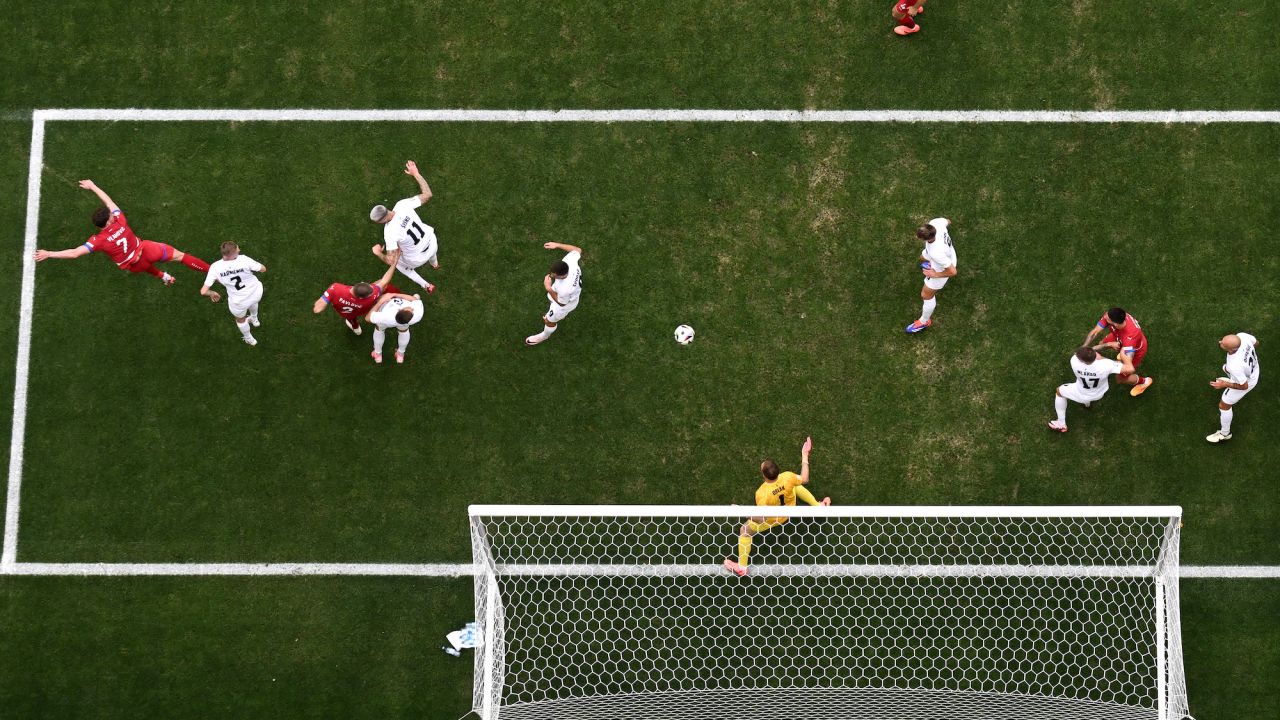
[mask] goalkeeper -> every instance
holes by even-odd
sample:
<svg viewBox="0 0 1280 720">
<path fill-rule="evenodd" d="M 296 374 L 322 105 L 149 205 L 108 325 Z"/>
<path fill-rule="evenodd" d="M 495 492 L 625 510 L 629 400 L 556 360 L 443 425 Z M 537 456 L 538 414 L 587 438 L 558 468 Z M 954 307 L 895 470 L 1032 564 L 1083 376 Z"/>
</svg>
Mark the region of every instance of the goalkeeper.
<svg viewBox="0 0 1280 720">
<path fill-rule="evenodd" d="M 781 472 L 776 462 L 767 458 L 761 463 L 760 470 L 765 480 L 756 491 L 755 503 L 758 507 L 795 506 L 797 496 L 810 506 L 827 506 L 832 502 L 828 496 L 819 502 L 805 486 L 809 481 L 809 456 L 812 446 L 812 438 L 807 438 L 802 447 L 802 460 L 801 473 Z M 754 535 L 786 523 L 788 517 L 751 517 L 742 525 L 738 541 L 738 557 L 736 561 L 732 558 L 725 559 L 724 567 L 740 577 L 748 574 L 748 562 Z"/>
</svg>

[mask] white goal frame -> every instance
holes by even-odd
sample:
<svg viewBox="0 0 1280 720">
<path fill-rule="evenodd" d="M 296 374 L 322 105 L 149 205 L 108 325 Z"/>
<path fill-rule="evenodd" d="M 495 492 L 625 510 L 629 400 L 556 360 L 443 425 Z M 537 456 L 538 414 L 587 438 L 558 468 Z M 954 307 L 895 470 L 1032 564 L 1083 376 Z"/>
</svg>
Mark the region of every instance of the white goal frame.
<svg viewBox="0 0 1280 720">
<path fill-rule="evenodd" d="M 1089 526 L 1129 522 L 1150 530 L 1143 553 L 1128 548 L 1109 560 L 1101 553 L 1098 562 L 822 563 L 806 562 L 753 565 L 749 579 L 729 576 L 717 557 L 689 558 L 690 562 L 580 562 L 571 557 L 556 563 L 535 549 L 527 552 L 534 561 L 505 563 L 500 556 L 512 547 L 537 546 L 545 535 L 555 552 L 572 548 L 556 525 L 579 523 L 595 531 L 583 544 L 601 542 L 600 524 L 616 520 L 625 529 L 650 519 L 679 527 L 684 519 L 699 524 L 704 539 L 706 527 L 723 536 L 724 552 L 729 555 L 741 521 L 762 511 L 751 506 L 557 506 L 479 505 L 469 507 L 472 532 L 476 614 L 480 635 L 475 657 L 473 709 L 481 718 L 594 717 L 603 707 L 610 717 L 665 717 L 667 710 L 680 717 L 698 705 L 697 692 L 668 692 L 675 697 L 658 701 L 656 714 L 647 706 L 644 691 L 616 697 L 558 698 L 545 716 L 535 702 L 504 704 L 503 690 L 511 659 L 504 634 L 507 603 L 525 579 L 592 578 L 592 585 L 616 579 L 721 577 L 726 584 L 755 581 L 758 576 L 801 582 L 809 578 L 903 578 L 910 581 L 965 578 L 994 582 L 1046 578 L 1086 583 L 1149 582 L 1150 599 L 1141 601 L 1150 615 L 1138 621 L 1152 633 L 1144 643 L 1154 647 L 1154 677 L 1145 678 L 1155 696 L 1150 708 L 1076 698 L 1065 701 L 1100 711 L 1099 717 L 1180 720 L 1191 717 L 1187 705 L 1178 599 L 1181 508 L 1177 506 L 1051 506 L 1033 507 L 961 506 L 785 507 L 768 509 L 768 515 L 796 519 L 807 518 L 950 523 L 1015 522 L 1081 524 Z M 1009 699 L 1008 713 L 988 717 L 1077 718 L 1080 710 L 1063 710 L 1052 705 L 1061 698 L 1030 693 L 961 692 L 920 688 L 909 692 L 934 696 L 923 701 L 928 713 L 946 712 L 958 695 L 982 695 L 981 701 Z M 523 529 L 518 539 L 495 552 L 495 536 L 508 529 Z M 727 717 L 751 716 L 752 709 L 722 707 L 714 712 Z M 749 701 L 760 688 L 744 688 L 733 691 Z M 614 598 L 605 592 L 600 599 L 605 605 Z M 955 548 L 940 551 L 950 556 Z M 517 607 L 526 617 L 532 613 Z"/>
</svg>

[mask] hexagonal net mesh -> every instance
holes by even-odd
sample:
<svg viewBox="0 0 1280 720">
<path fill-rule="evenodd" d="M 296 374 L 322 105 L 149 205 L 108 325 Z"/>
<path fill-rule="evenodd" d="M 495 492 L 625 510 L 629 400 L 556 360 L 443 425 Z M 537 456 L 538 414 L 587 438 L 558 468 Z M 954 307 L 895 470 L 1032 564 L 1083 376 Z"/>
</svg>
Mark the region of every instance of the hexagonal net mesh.
<svg viewBox="0 0 1280 720">
<path fill-rule="evenodd" d="M 561 507 L 475 506 L 471 513 L 478 629 L 473 707 L 483 718 L 861 718 L 1176 719 L 1188 717 L 1178 607 L 1179 508 L 770 508 L 787 522 L 755 536 L 747 577 L 730 574 L 721 562 L 737 554 L 739 528 L 753 509 L 729 507 Z"/>
</svg>

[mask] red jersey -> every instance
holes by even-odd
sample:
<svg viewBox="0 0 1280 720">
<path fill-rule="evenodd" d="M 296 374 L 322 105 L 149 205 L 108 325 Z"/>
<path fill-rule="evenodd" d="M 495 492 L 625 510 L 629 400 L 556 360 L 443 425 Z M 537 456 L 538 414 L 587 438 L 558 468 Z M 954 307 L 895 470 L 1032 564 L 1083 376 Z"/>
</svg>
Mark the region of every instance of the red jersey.
<svg viewBox="0 0 1280 720">
<path fill-rule="evenodd" d="M 1126 314 L 1124 327 L 1117 330 L 1108 324 L 1106 314 L 1098 322 L 1099 327 L 1110 331 L 1104 342 L 1119 341 L 1123 352 L 1138 355 L 1144 354 L 1147 347 L 1147 340 L 1139 324 L 1132 315 Z"/>
<path fill-rule="evenodd" d="M 97 251 L 106 253 L 112 261 L 122 268 L 133 263 L 139 258 L 141 242 L 129 226 L 126 217 L 119 209 L 112 213 L 111 219 L 103 229 L 88 240 L 84 245 L 92 252 Z"/>
<path fill-rule="evenodd" d="M 363 298 L 355 297 L 350 286 L 334 282 L 324 293 L 322 298 L 341 315 L 347 319 L 357 319 L 365 315 L 376 303 L 383 291 L 379 286 L 373 285 L 373 292 L 369 297 Z"/>
</svg>

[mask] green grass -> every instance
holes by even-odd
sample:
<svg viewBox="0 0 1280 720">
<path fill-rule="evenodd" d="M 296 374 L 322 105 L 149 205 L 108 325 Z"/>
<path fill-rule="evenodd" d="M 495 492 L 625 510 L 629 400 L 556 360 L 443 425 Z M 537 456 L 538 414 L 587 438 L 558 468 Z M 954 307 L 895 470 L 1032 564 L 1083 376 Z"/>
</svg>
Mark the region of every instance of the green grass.
<svg viewBox="0 0 1280 720">
<path fill-rule="evenodd" d="M 1280 563 L 1277 495 L 1267 457 L 1280 432 L 1269 381 L 1239 406 L 1233 443 L 1210 448 L 1220 334 L 1247 328 L 1268 348 L 1276 336 L 1277 262 L 1269 247 L 1280 133 L 1274 126 L 1063 126 L 395 125 L 57 123 L 48 127 L 40 245 L 69 248 L 86 237 L 92 200 L 73 180 L 93 176 L 124 205 L 140 234 L 207 257 L 229 236 L 269 267 L 259 348 L 240 345 L 224 306 L 201 302 L 195 274 L 179 266 L 177 288 L 118 272 L 98 256 L 38 268 L 20 561 L 457 561 L 467 558 L 465 506 L 471 502 L 746 503 L 761 455 L 792 465 L 802 436 L 815 435 L 814 489 L 843 503 L 1178 503 L 1186 508 L 1185 563 Z M 12 37 L 0 50 L 0 237 L 21 248 L 31 107 L 968 108 L 1276 109 L 1280 103 L 1273 0 L 1242 6 L 1172 0 L 1137 9 L 1112 3 L 932 2 L 916 37 L 894 38 L 885 3 L 474 3 L 354 4 L 139 4 L 110 1 L 6 6 Z M 469 703 L 470 665 L 439 653 L 443 634 L 470 616 L 470 583 L 427 579 L 71 578 L 0 578 L 0 706 L 15 717 L 458 717 Z M 364 339 L 308 308 L 326 284 L 376 276 L 367 206 L 412 192 L 398 164 L 418 158 L 437 193 L 422 215 L 439 230 L 444 268 L 405 367 L 372 367 Z M 1274 582 L 1184 581 L 1183 616 L 1191 704 L 1199 719 L 1274 717 L 1280 590 Z M 1138 401 L 1115 391 L 1090 414 L 1072 406 L 1068 436 L 1047 433 L 1053 386 L 1069 378 L 1066 356 L 1105 306 L 1121 303 L 1148 329 L 1155 387 Z M 900 332 L 919 310 L 912 227 L 937 213 L 954 218 L 961 275 L 941 293 L 936 327 L 918 338 Z M 538 327 L 548 239 L 584 245 L 584 302 L 547 345 L 528 351 L 519 341 Z M 0 254 L 1 296 L 16 309 L 20 256 Z M 9 424 L 13 354 L 0 351 L 0 427 Z M 681 321 L 697 327 L 698 341 L 678 349 L 669 333 Z M 13 347 L 17 313 L 0 316 L 0 347 Z"/>
<path fill-rule="evenodd" d="M 1241 404 L 1234 444 L 1220 449 L 1202 442 L 1217 420 L 1209 381 L 1223 360 L 1216 339 L 1238 329 L 1274 335 L 1277 260 L 1261 249 L 1277 178 L 1250 158 L 1280 148 L 1275 128 L 555 126 L 83 125 L 52 126 L 41 228 L 49 246 L 72 246 L 83 236 L 92 197 L 61 179 L 79 175 L 74 149 L 93 143 L 136 148 L 127 173 L 95 173 L 144 235 L 208 257 L 225 236 L 269 266 L 258 349 L 243 347 L 225 310 L 195 295 L 200 277 L 180 267 L 175 288 L 115 271 L 98 256 L 39 267 L 24 501 L 23 558 L 49 560 L 457 560 L 466 557 L 465 505 L 516 498 L 552 503 L 721 502 L 748 499 L 760 455 L 790 463 L 806 433 L 816 437 L 815 487 L 844 503 L 1181 503 L 1187 507 L 1186 559 L 1203 563 L 1277 561 L 1280 533 L 1265 519 L 1276 501 L 1262 450 L 1280 440 L 1276 405 L 1260 396 Z M 367 247 L 380 238 L 362 217 L 367 205 L 411 192 L 395 161 L 374 165 L 363 147 L 423 160 L 437 194 L 423 214 L 438 227 L 444 269 L 405 366 L 371 366 L 368 338 L 353 338 L 330 315 L 312 316 L 309 306 L 330 281 L 372 278 L 380 271 Z M 1153 345 L 1145 366 L 1158 383 L 1141 401 L 1117 391 L 1090 414 L 1073 407 L 1066 437 L 1046 432 L 1054 386 L 1070 378 L 1066 358 L 1104 308 L 1124 304 L 1143 322 Z M 953 216 L 961 274 L 940 296 L 936 327 L 918 338 L 901 333 L 919 309 L 914 224 L 939 213 Z M 530 351 L 521 344 L 543 310 L 539 279 L 554 255 L 539 246 L 552 238 L 585 247 L 583 304 L 548 344 Z M 700 330 L 694 346 L 675 347 L 669 330 L 682 321 Z M 324 155 L 272 152 L 285 143 L 329 149 Z M 258 182 L 289 177 L 272 193 Z"/>
<path fill-rule="evenodd" d="M 1273 43 L 1277 0 L 1249 3 L 1164 0 L 1137 8 L 1100 0 L 1047 3 L 983 0 L 934 4 L 922 19 L 924 31 L 906 40 L 893 35 L 888 1 L 769 3 L 730 1 L 580 3 L 572 0 L 531 3 L 483 2 L 333 3 L 305 8 L 280 0 L 245 5 L 226 2 L 160 4 L 78 0 L 61 4 L 54 14 L 42 3 L 18 0 L 7 14 L 17 39 L 0 48 L 0 66 L 16 69 L 0 90 L 0 107 L 103 106 L 205 107 L 611 107 L 1196 108 L 1274 108 L 1280 105 L 1280 71 Z"/>
</svg>

